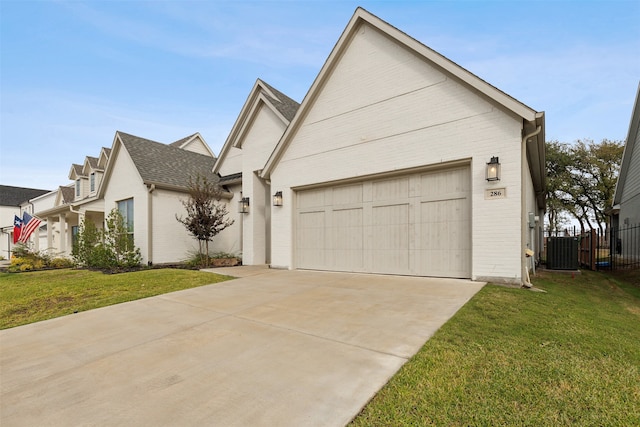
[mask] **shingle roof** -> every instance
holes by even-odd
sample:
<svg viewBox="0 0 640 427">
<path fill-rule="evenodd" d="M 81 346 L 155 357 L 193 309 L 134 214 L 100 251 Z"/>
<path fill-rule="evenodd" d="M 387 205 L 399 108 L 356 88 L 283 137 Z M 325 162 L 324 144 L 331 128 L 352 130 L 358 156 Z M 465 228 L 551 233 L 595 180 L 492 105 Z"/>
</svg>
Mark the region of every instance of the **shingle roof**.
<svg viewBox="0 0 640 427">
<path fill-rule="evenodd" d="M 102 150 L 104 150 L 106 155 L 109 156 L 110 156 L 111 152 L 111 148 L 103 147 L 102 146 Z"/>
<path fill-rule="evenodd" d="M 60 186 L 59 189 L 62 195 L 62 203 L 65 204 L 69 203 L 74 201 L 75 195 L 75 193 L 74 188 L 66 186 Z"/>
<path fill-rule="evenodd" d="M 212 180 L 217 180 L 217 176 L 211 173 L 216 159 L 212 157 L 177 148 L 177 147 L 138 137 L 118 131 L 121 140 L 132 159 L 143 181 L 147 183 L 163 184 L 175 187 L 187 188 L 190 178 L 198 175 L 205 176 Z"/>
<path fill-rule="evenodd" d="M 219 180 L 219 184 L 223 185 L 230 182 L 243 179 L 242 178 L 242 172 L 231 174 L 229 175 L 221 176 Z"/>
<path fill-rule="evenodd" d="M 287 96 L 262 80 L 259 81 L 266 86 L 277 98 L 273 98 L 267 94 L 265 94 L 271 101 L 281 114 L 289 121 L 291 121 L 295 115 L 300 105 L 300 104 Z"/>
<path fill-rule="evenodd" d="M 0 206 L 19 206 L 23 202 L 40 196 L 49 192 L 51 190 L 45 190 L 10 186 L 0 185 Z"/>
<path fill-rule="evenodd" d="M 72 164 L 72 168 L 78 177 L 79 176 L 83 176 L 83 165 L 76 164 Z"/>
<path fill-rule="evenodd" d="M 98 164 L 98 158 L 90 156 L 87 156 L 86 159 L 88 161 L 91 168 L 96 169 Z"/>
<path fill-rule="evenodd" d="M 196 135 L 196 133 L 193 134 L 181 139 L 169 144 L 168 145 L 180 148 L 180 147 L 182 144 Z"/>
</svg>

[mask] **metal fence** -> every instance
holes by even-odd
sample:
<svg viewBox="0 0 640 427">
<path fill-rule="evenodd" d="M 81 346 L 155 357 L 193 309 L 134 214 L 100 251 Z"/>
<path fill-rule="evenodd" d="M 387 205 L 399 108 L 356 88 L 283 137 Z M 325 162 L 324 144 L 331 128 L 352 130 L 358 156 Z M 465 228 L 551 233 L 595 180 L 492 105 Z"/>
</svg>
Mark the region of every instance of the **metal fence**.
<svg viewBox="0 0 640 427">
<path fill-rule="evenodd" d="M 577 232 L 575 228 L 564 230 L 560 232 L 545 232 L 545 244 L 543 257 L 546 261 L 548 268 L 552 268 L 559 263 L 557 257 L 571 258 L 575 256 L 575 251 L 560 253 L 556 250 L 549 251 L 549 244 L 554 245 L 555 237 L 562 238 L 574 237 L 578 239 L 578 247 L 577 254 L 579 267 L 595 270 L 640 269 L 640 224 L 634 225 L 625 225 L 614 228 L 609 228 L 603 232 L 599 230 L 591 230 L 581 233 Z"/>
</svg>

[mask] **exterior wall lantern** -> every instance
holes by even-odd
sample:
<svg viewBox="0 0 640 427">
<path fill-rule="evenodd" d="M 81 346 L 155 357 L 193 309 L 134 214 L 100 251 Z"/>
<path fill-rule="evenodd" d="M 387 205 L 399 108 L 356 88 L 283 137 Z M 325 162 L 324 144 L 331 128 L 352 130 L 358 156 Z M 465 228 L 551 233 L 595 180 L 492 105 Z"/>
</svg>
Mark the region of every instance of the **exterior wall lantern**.
<svg viewBox="0 0 640 427">
<path fill-rule="evenodd" d="M 249 197 L 244 197 L 238 202 L 239 204 L 239 208 L 238 212 L 241 213 L 249 213 L 250 200 Z"/>
<path fill-rule="evenodd" d="M 500 181 L 500 165 L 498 157 L 492 157 L 489 163 L 487 163 L 486 172 L 486 181 Z"/>
<path fill-rule="evenodd" d="M 273 196 L 273 206 L 283 206 L 283 198 L 282 191 L 277 191 Z"/>
</svg>

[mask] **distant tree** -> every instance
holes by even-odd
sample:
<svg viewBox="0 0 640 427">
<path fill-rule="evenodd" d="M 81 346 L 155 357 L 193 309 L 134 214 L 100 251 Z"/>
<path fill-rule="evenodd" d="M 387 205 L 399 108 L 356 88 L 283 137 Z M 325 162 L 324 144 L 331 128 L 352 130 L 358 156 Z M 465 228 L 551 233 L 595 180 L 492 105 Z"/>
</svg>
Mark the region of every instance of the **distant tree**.
<svg viewBox="0 0 640 427">
<path fill-rule="evenodd" d="M 557 229 L 564 215 L 569 214 L 578 221 L 583 232 L 586 228 L 598 227 L 603 232 L 603 226 L 609 221 L 605 211 L 611 207 L 624 147 L 624 143 L 620 141 L 602 140 L 599 144 L 587 139 L 577 141 L 571 145 L 555 141 L 547 142 L 546 148 L 548 200 L 547 209 L 551 229 Z"/>
<path fill-rule="evenodd" d="M 189 179 L 188 190 L 189 199 L 182 201 L 187 213 L 184 218 L 176 214 L 176 219 L 185 226 L 188 232 L 198 240 L 199 244 L 199 254 L 205 266 L 208 266 L 209 260 L 209 242 L 224 229 L 232 225 L 235 221 L 225 218 L 228 214 L 227 207 L 219 202 L 222 194 L 222 190 L 218 184 L 207 179 L 206 177 L 198 175 Z"/>
</svg>

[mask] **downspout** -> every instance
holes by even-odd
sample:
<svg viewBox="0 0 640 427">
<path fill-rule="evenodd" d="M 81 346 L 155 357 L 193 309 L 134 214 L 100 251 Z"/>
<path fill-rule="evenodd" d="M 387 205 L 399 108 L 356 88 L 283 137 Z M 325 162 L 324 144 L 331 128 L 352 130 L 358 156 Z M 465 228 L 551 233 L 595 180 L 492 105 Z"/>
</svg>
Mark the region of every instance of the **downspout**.
<svg viewBox="0 0 640 427">
<path fill-rule="evenodd" d="M 148 228 L 147 233 L 147 242 L 148 262 L 148 266 L 152 266 L 153 262 L 153 211 L 152 194 L 156 188 L 155 184 L 151 184 L 148 188 L 148 203 L 147 210 L 148 214 L 147 225 Z"/>
<path fill-rule="evenodd" d="M 529 288 L 533 286 L 530 281 L 526 259 L 526 245 L 528 225 L 525 226 L 528 220 L 528 213 L 526 207 L 526 191 L 525 184 L 527 175 L 529 168 L 527 160 L 527 141 L 532 137 L 537 135 L 541 132 L 542 127 L 538 125 L 535 130 L 530 133 L 525 135 L 522 139 L 521 160 L 521 281 L 523 286 Z"/>
</svg>

